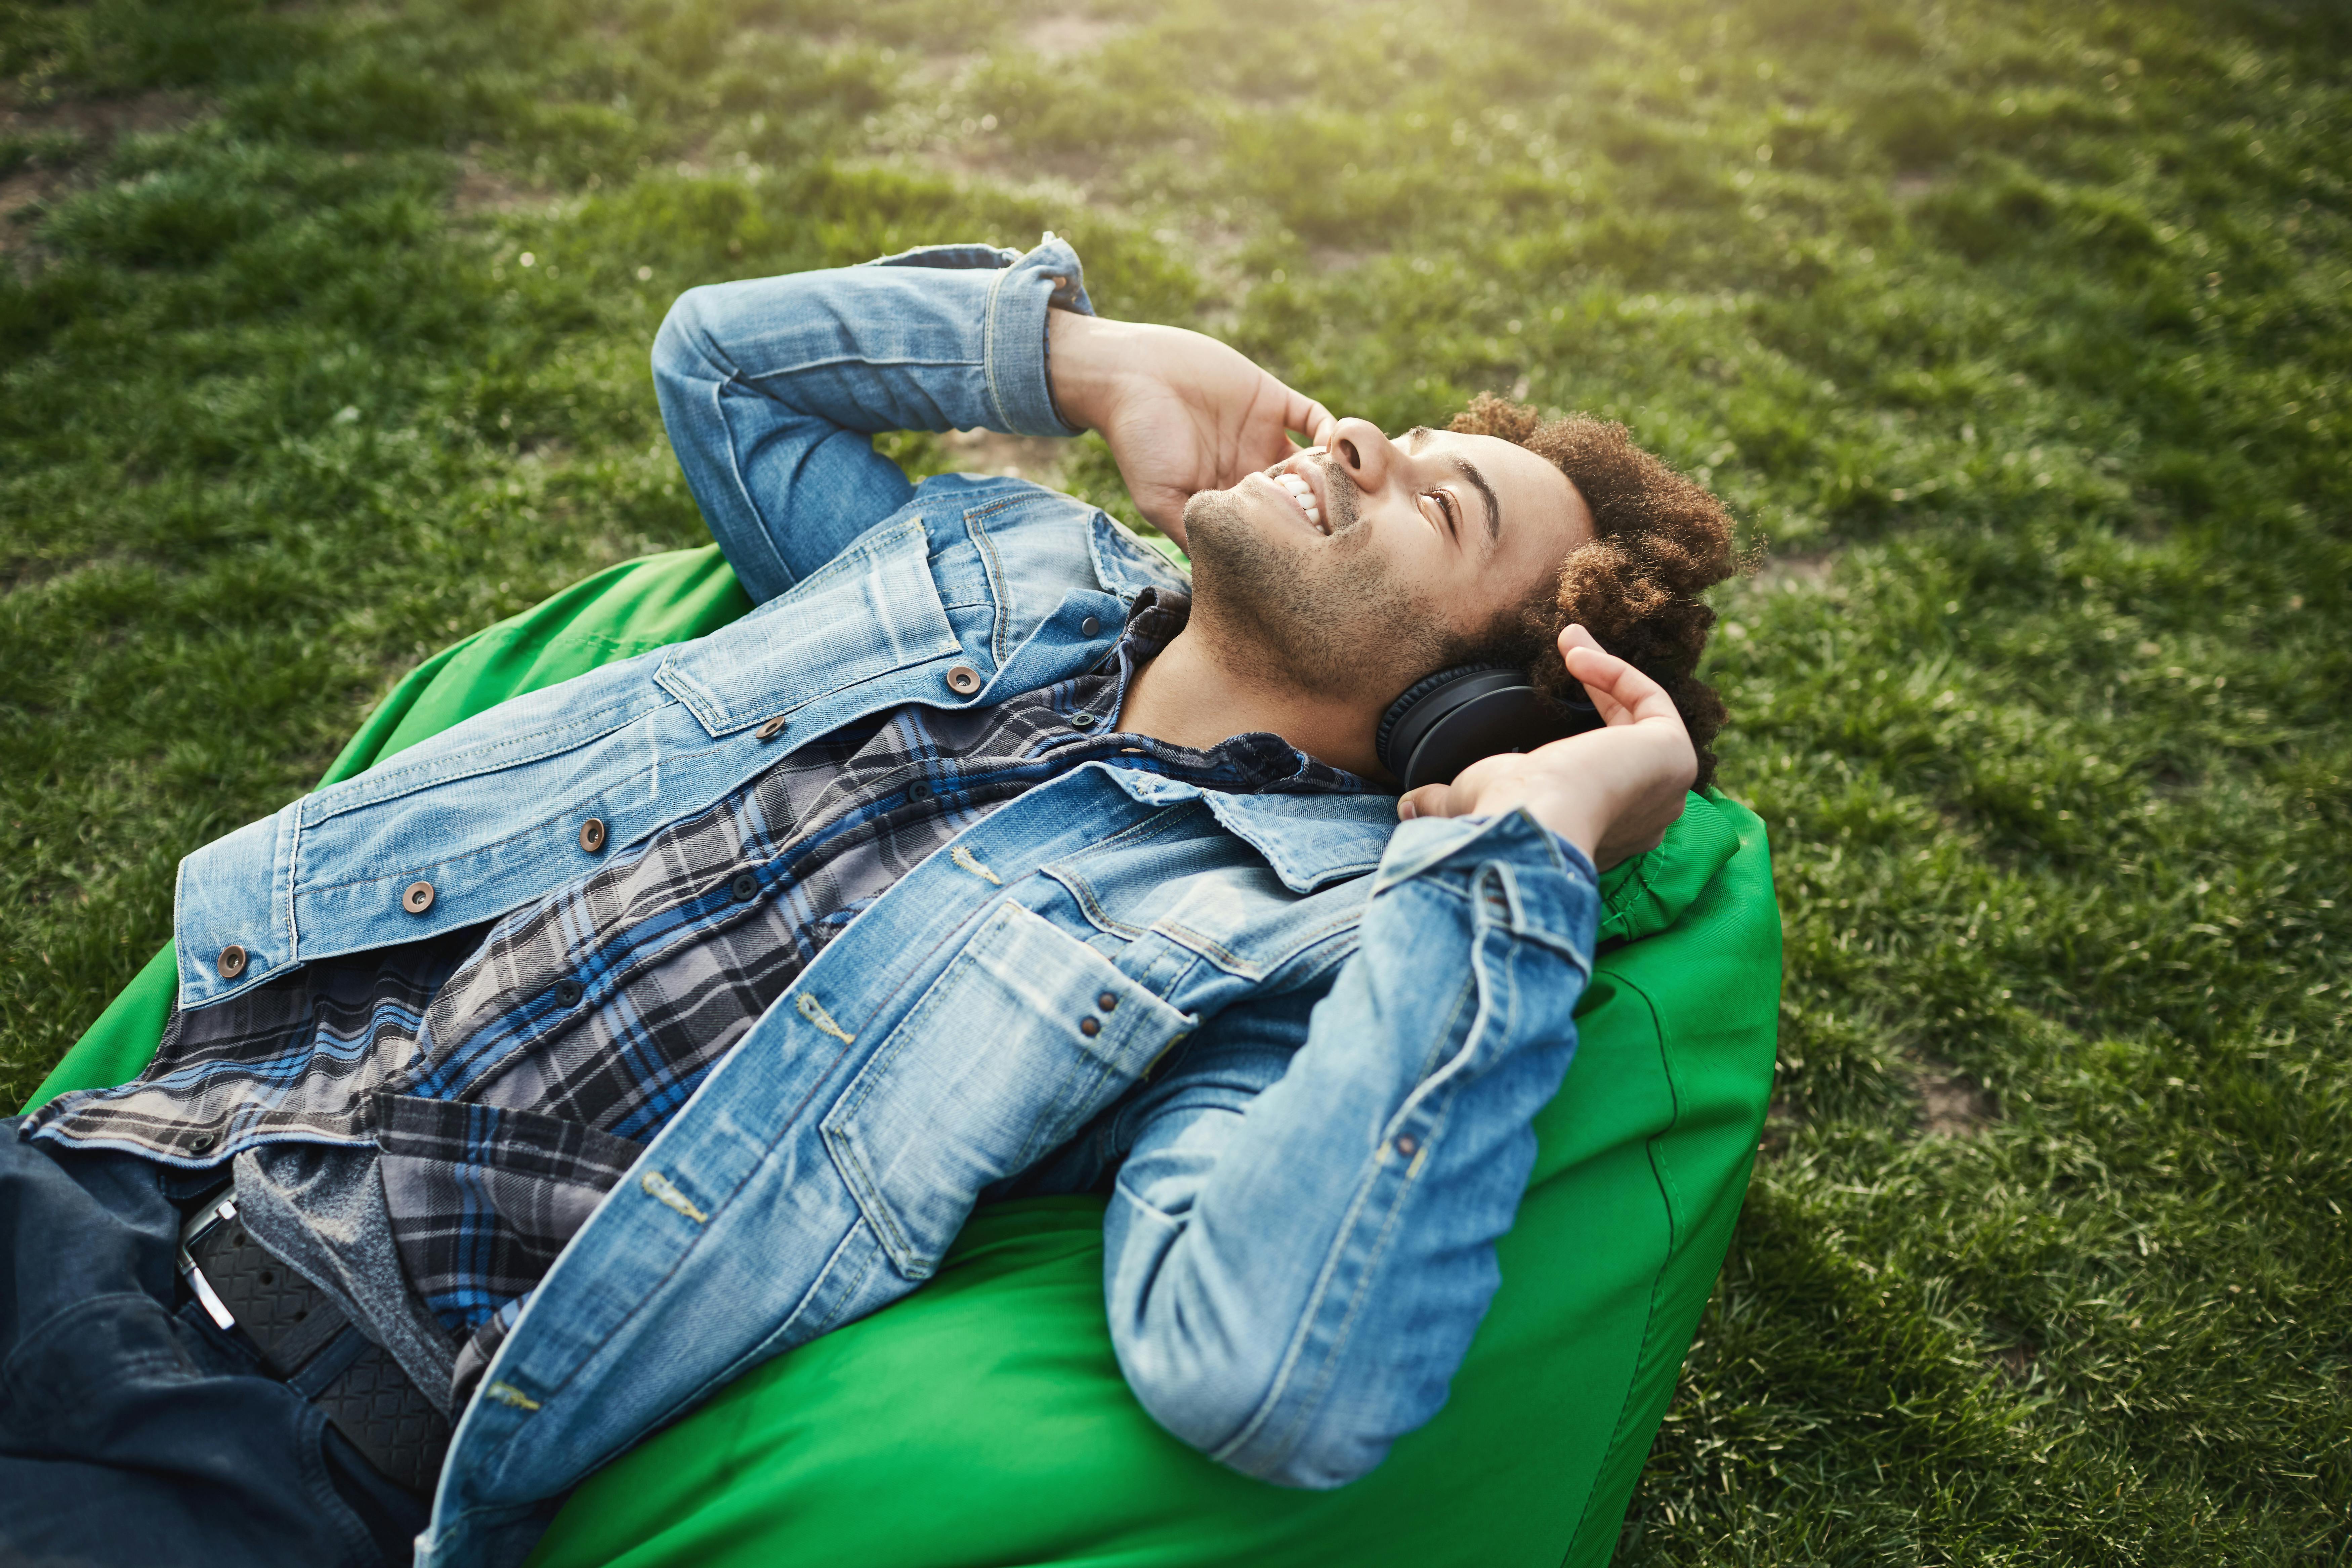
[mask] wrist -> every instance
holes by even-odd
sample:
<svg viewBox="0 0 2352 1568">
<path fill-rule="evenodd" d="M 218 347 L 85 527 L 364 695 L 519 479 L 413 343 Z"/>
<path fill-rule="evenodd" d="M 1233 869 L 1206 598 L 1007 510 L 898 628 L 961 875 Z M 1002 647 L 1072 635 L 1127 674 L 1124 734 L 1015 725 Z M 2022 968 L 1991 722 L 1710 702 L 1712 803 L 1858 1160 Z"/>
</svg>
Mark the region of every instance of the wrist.
<svg viewBox="0 0 2352 1568">
<path fill-rule="evenodd" d="M 1608 818 L 1587 799 L 1538 801 L 1531 799 L 1525 805 L 1529 816 L 1545 828 L 1582 853 L 1587 859 L 1597 864 Z"/>
<path fill-rule="evenodd" d="M 1066 423 L 1082 430 L 1100 430 L 1107 421 L 1117 356 L 1117 340 L 1124 324 L 1067 310 L 1050 310 L 1046 320 L 1048 388 L 1056 408 Z"/>
</svg>

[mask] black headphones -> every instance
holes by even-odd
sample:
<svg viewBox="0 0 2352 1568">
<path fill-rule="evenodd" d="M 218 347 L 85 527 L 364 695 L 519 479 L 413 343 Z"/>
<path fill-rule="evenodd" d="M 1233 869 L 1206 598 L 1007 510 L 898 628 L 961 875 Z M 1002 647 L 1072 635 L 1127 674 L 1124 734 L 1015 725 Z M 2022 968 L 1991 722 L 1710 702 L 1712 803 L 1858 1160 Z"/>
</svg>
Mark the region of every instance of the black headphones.
<svg viewBox="0 0 2352 1568">
<path fill-rule="evenodd" d="M 1580 693 L 1571 700 L 1556 699 L 1535 686 L 1523 668 L 1475 663 L 1438 671 L 1412 685 L 1387 709 L 1376 733 L 1376 750 L 1381 763 L 1398 780 L 1402 793 L 1433 783 L 1449 783 L 1471 763 L 1493 754 L 1527 752 L 1545 743 L 1603 726 L 1599 710 Z"/>
</svg>

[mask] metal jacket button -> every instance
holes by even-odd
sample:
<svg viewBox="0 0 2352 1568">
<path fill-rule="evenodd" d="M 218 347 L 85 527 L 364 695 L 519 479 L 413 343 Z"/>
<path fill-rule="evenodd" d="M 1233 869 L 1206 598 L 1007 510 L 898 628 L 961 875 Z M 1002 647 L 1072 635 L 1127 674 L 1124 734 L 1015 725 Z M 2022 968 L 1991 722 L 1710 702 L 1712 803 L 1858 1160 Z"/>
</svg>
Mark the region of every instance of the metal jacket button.
<svg viewBox="0 0 2352 1568">
<path fill-rule="evenodd" d="M 978 690 L 982 683 L 977 671 L 968 665 L 959 664 L 950 668 L 946 676 L 946 681 L 951 689 L 961 695 L 969 695 Z"/>
<path fill-rule="evenodd" d="M 732 897 L 738 901 L 749 901 L 757 896 L 759 889 L 759 881 L 754 874 L 748 870 L 738 873 L 731 880 L 729 887 Z"/>
<path fill-rule="evenodd" d="M 1101 1024 L 1095 1016 L 1087 1016 L 1081 1018 L 1078 1026 L 1081 1033 L 1089 1037 L 1097 1037 L 1101 1031 Z"/>
<path fill-rule="evenodd" d="M 1395 1147 L 1400 1155 L 1409 1158 L 1416 1153 L 1420 1146 L 1416 1138 L 1410 1134 L 1402 1134 L 1395 1139 Z"/>
<path fill-rule="evenodd" d="M 784 731 L 788 725 L 786 716 L 779 715 L 769 719 L 758 727 L 754 733 L 756 739 L 762 742 L 770 741 Z"/>
<path fill-rule="evenodd" d="M 1091 638 L 1100 632 L 1100 620 L 1096 616 L 1088 616 L 1082 620 L 1080 629 L 1083 637 Z"/>
<path fill-rule="evenodd" d="M 409 914 L 421 916 L 431 909 L 436 900 L 436 891 L 430 881 L 419 880 L 413 883 L 405 889 L 402 900 L 403 907 Z"/>
<path fill-rule="evenodd" d="M 579 843 L 582 849 L 587 853 L 593 854 L 600 852 L 607 841 L 607 826 L 601 818 L 590 817 L 582 826 L 579 835 Z"/>
<path fill-rule="evenodd" d="M 1107 1013 L 1114 1010 L 1118 1003 L 1118 997 L 1112 992 L 1105 991 L 1097 996 L 1097 1007 Z"/>
<path fill-rule="evenodd" d="M 233 980 L 240 975 L 247 967 L 247 954 L 241 945 L 232 943 L 221 949 L 217 961 L 217 969 L 221 978 Z"/>
</svg>

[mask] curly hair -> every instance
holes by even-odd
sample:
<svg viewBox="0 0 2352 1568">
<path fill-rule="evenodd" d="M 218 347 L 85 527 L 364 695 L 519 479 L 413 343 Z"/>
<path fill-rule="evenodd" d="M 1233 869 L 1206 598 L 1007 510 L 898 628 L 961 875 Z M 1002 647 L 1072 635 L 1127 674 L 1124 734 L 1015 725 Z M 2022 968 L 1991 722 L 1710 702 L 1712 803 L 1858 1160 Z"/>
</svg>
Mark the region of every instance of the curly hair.
<svg viewBox="0 0 2352 1568">
<path fill-rule="evenodd" d="M 1695 675 L 1716 617 L 1700 595 L 1739 569 L 1732 549 L 1732 519 L 1717 497 L 1634 445 L 1624 425 L 1573 414 L 1546 422 L 1534 408 L 1483 393 L 1450 422 L 1452 431 L 1496 437 L 1525 447 L 1559 467 L 1580 492 L 1591 511 L 1595 537 L 1566 556 L 1555 583 L 1517 613 L 1518 626 L 1498 641 L 1528 662 L 1538 686 L 1556 696 L 1581 693 L 1557 650 L 1557 633 L 1571 621 L 1584 625 L 1605 648 L 1633 664 L 1665 689 L 1687 726 L 1698 757 L 1698 787 L 1712 782 L 1717 760 L 1711 745 L 1727 718 L 1718 693 Z"/>
</svg>

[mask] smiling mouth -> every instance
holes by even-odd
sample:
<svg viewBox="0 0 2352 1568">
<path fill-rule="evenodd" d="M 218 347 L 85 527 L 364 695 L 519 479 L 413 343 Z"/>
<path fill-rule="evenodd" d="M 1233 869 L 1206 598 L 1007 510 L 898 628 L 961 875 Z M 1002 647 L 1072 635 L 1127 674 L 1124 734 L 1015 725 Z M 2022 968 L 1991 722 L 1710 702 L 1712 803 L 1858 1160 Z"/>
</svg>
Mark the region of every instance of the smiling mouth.
<svg viewBox="0 0 2352 1568">
<path fill-rule="evenodd" d="M 1322 535 L 1329 538 L 1331 530 L 1324 516 L 1312 485 L 1303 477 L 1294 472 L 1276 470 L 1266 473 L 1276 489 L 1296 506 L 1310 526 Z"/>
</svg>

